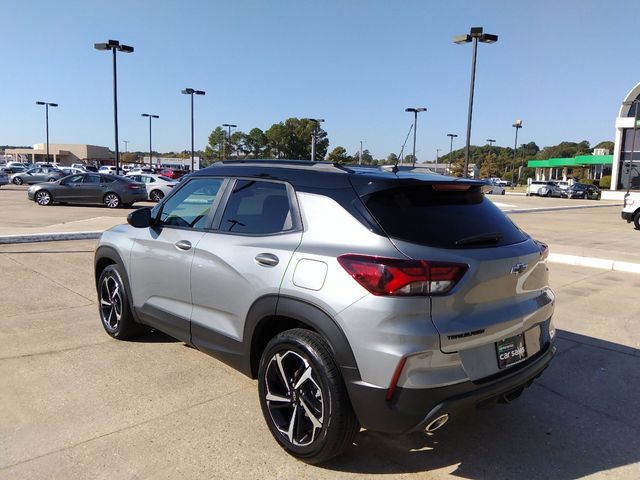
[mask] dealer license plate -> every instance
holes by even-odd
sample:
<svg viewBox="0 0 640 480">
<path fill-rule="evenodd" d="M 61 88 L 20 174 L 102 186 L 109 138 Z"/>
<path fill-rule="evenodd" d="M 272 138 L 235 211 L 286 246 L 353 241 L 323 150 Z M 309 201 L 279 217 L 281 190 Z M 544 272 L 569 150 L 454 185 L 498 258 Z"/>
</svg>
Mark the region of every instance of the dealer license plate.
<svg viewBox="0 0 640 480">
<path fill-rule="evenodd" d="M 496 342 L 496 349 L 499 369 L 503 369 L 521 361 L 527 357 L 526 349 L 523 334 L 519 334 L 500 341 Z"/>
</svg>

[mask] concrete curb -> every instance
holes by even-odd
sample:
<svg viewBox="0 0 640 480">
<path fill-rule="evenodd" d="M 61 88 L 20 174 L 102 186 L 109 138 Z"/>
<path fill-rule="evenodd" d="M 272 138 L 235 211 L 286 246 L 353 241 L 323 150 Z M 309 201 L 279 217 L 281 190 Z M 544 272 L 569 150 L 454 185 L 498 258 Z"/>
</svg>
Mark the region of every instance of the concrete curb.
<svg viewBox="0 0 640 480">
<path fill-rule="evenodd" d="M 601 204 L 597 205 L 585 205 L 565 206 L 543 207 L 532 208 L 522 209 L 506 209 L 502 210 L 503 213 L 508 214 L 544 212 L 547 211 L 572 210 L 577 209 L 602 208 L 607 208 L 616 207 L 621 209 L 623 205 L 621 204 L 608 204 L 604 205 Z"/>
<path fill-rule="evenodd" d="M 99 239 L 104 231 L 89 231 L 87 232 L 63 232 L 43 233 L 14 235 L 0 235 L 0 245 L 12 244 L 44 242 L 78 240 L 86 240 Z"/>
<path fill-rule="evenodd" d="M 640 274 L 640 264 L 592 257 L 585 257 L 573 255 L 554 253 L 549 253 L 548 262 L 587 267 L 622 272 Z"/>
</svg>

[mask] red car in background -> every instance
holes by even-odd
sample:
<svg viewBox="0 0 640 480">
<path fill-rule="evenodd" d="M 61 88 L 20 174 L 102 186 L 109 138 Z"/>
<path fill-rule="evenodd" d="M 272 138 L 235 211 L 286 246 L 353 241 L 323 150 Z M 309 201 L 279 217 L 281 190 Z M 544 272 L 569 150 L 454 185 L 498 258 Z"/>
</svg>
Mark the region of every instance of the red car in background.
<svg viewBox="0 0 640 480">
<path fill-rule="evenodd" d="M 170 178 L 176 180 L 188 173 L 188 171 L 186 170 L 174 169 L 163 169 L 158 172 L 159 175 L 165 176 Z"/>
</svg>

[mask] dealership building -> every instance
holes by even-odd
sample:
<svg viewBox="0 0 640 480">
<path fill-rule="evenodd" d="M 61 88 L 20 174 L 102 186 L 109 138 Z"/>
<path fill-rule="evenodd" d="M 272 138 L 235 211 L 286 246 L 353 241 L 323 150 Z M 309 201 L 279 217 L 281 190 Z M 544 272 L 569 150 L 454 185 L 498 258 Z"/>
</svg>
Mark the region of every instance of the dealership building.
<svg viewBox="0 0 640 480">
<path fill-rule="evenodd" d="M 640 106 L 640 82 L 626 95 L 622 102 L 616 121 L 615 146 L 613 154 L 612 176 L 611 189 L 624 190 L 630 188 L 640 189 L 640 128 L 635 128 L 635 143 L 634 139 L 634 119 L 640 115 L 637 111 Z"/>
<path fill-rule="evenodd" d="M 108 147 L 83 144 L 53 144 L 49 143 L 49 162 L 58 163 L 64 166 L 68 166 L 74 163 L 83 163 L 91 165 L 100 165 L 113 163 L 114 155 Z M 45 162 L 47 154 L 46 144 L 42 143 L 33 145 L 33 148 L 17 148 L 5 150 L 5 157 L 14 161 L 19 161 L 28 163 Z"/>
</svg>

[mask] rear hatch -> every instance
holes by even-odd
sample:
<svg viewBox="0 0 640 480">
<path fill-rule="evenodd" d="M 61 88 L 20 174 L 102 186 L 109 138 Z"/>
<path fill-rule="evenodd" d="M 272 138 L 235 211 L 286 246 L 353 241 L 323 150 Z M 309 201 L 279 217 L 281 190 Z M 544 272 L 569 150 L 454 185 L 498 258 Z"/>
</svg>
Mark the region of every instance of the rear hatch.
<svg viewBox="0 0 640 480">
<path fill-rule="evenodd" d="M 425 315 L 429 315 L 440 335 L 441 348 L 443 352 L 451 353 L 493 343 L 528 330 L 549 318 L 553 307 L 553 295 L 548 286 L 548 274 L 546 264 L 546 246 L 535 241 L 522 231 L 488 199 L 482 194 L 480 182 L 445 177 L 439 181 L 403 181 L 376 191 L 354 182 L 354 188 L 362 193 L 361 198 L 370 212 L 391 239 L 400 252 L 410 258 L 446 268 L 450 265 L 462 265 L 464 274 L 454 278 L 432 278 L 431 288 L 425 300 Z M 450 282 L 451 286 L 438 290 L 443 282 Z"/>
</svg>

